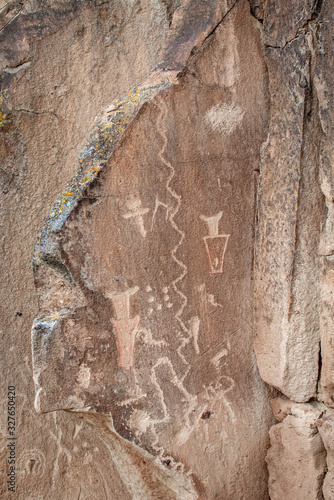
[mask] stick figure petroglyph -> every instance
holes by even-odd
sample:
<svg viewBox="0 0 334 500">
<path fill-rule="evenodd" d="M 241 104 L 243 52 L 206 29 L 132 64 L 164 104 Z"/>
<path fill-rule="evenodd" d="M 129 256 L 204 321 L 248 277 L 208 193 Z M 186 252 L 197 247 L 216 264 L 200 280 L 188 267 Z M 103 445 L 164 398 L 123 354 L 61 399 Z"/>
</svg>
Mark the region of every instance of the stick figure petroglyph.
<svg viewBox="0 0 334 500">
<path fill-rule="evenodd" d="M 138 197 L 127 202 L 126 205 L 130 212 L 123 215 L 123 218 L 128 219 L 133 219 L 142 237 L 145 238 L 147 233 L 145 229 L 144 224 L 143 216 L 149 212 L 149 208 L 141 208 L 142 202 Z"/>
</svg>

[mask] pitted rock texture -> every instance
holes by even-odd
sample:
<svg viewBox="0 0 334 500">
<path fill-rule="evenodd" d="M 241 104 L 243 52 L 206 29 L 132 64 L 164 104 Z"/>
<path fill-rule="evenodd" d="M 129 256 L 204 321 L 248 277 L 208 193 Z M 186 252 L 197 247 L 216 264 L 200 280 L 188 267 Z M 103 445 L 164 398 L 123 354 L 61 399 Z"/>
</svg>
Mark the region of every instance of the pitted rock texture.
<svg viewBox="0 0 334 500">
<path fill-rule="evenodd" d="M 39 314 L 32 273 L 31 256 L 37 234 L 64 183 L 76 173 L 78 154 L 86 143 L 92 121 L 111 100 L 126 94 L 146 78 L 157 64 L 169 29 L 169 17 L 177 6 L 177 2 L 99 2 L 85 2 L 74 17 L 70 17 L 51 34 L 47 32 L 44 37 L 33 36 L 35 27 L 24 22 L 32 39 L 24 60 L 1 67 L 2 90 L 9 88 L 3 81 L 10 75 L 20 75 L 9 93 L 2 94 L 5 118 L 0 129 L 1 181 L 0 231 L 3 265 L 1 269 L 1 338 L 0 361 L 1 370 L 0 469 L 0 497 L 24 500 L 110 499 L 115 500 L 132 498 L 115 466 L 109 444 L 100 433 L 75 416 L 62 412 L 38 415 L 34 408 L 34 386 L 32 378 L 30 330 L 33 319 Z M 7 491 L 6 465 L 7 457 L 7 385 L 15 385 L 17 396 L 17 490 L 15 494 Z M 42 9 L 59 9 L 60 2 L 21 2 L 0 5 L 5 25 L 19 12 L 14 9 L 26 9 L 20 14 L 38 11 L 39 23 Z M 12 35 L 1 38 L 1 53 L 14 49 Z M 62 13 L 71 8 L 72 2 L 62 2 Z M 50 26 L 49 17 L 44 20 Z"/>
<path fill-rule="evenodd" d="M 320 316 L 319 253 L 319 236 L 323 202 L 319 181 L 321 128 L 319 118 L 318 99 L 314 84 L 317 47 L 317 25 L 318 7 L 311 2 L 300 2 L 291 9 L 290 3 L 282 1 L 277 11 L 275 2 L 269 2 L 265 9 L 264 34 L 267 43 L 265 58 L 268 70 L 270 98 L 270 121 L 267 141 L 262 150 L 261 173 L 259 183 L 256 250 L 255 285 L 255 328 L 254 347 L 261 376 L 265 381 L 278 389 L 293 400 L 302 402 L 316 396 L 319 373 Z"/>
<path fill-rule="evenodd" d="M 112 1 L 14 0 L 0 3 L 0 137 L 1 239 L 3 262 L 1 269 L 1 397 L 0 498 L 13 497 L 6 489 L 6 386 L 16 385 L 18 431 L 17 498 L 27 500 L 84 498 L 144 500 L 163 499 L 277 499 L 334 498 L 332 410 L 334 397 L 333 340 L 333 243 L 334 239 L 333 148 L 333 6 L 329 0 L 305 0 L 293 3 L 286 0 L 138 0 Z M 291 399 L 276 398 L 271 405 L 279 423 L 270 430 L 271 447 L 268 453 L 269 494 L 265 458 L 272 418 L 267 398 L 268 389 L 259 377 Z M 35 395 L 33 389 L 29 331 L 34 317 L 33 344 Z M 37 304 L 30 263 L 32 251 Z"/>
<path fill-rule="evenodd" d="M 325 500 L 332 500 L 334 497 L 334 413 L 332 409 L 327 409 L 317 423 L 318 430 L 323 441 L 327 454 L 326 458 L 327 466 L 327 470 L 323 485 L 323 495 Z"/>
<path fill-rule="evenodd" d="M 270 421 L 266 388 L 258 374 L 252 350 L 252 320 L 253 298 L 252 273 L 255 197 L 260 148 L 267 135 L 268 113 L 267 101 L 258 102 L 257 97 L 267 95 L 267 81 L 257 22 L 251 15 L 248 2 L 243 1 L 224 11 L 222 23 L 216 24 L 223 11 L 217 2 L 204 6 L 208 21 L 203 25 L 203 12 L 196 13 L 196 2 L 190 2 L 176 19 L 162 57 L 163 62 L 145 83 L 104 111 L 93 129 L 90 142 L 81 155 L 79 171 L 58 199 L 39 235 L 34 254 L 35 278 L 42 315 L 35 321 L 33 331 L 34 376 L 36 387 L 36 408 L 41 412 L 63 409 L 110 415 L 112 430 L 150 455 L 184 489 L 181 498 L 187 498 L 185 478 L 192 484 L 194 498 L 244 498 L 265 498 L 267 489 L 265 464 L 266 434 Z M 196 49 L 190 59 L 189 39 Z M 178 76 L 180 62 L 188 64 Z"/>
<path fill-rule="evenodd" d="M 317 405 L 292 403 L 285 400 L 278 399 L 273 401 L 273 410 L 276 417 L 281 422 L 270 429 L 270 448 L 266 457 L 269 473 L 269 494 L 271 500 L 280 500 L 284 498 L 288 500 L 302 500 L 306 499 L 319 500 L 323 499 L 322 487 L 326 469 L 326 453 L 324 445 L 317 427 L 317 423 L 323 412 Z"/>
</svg>

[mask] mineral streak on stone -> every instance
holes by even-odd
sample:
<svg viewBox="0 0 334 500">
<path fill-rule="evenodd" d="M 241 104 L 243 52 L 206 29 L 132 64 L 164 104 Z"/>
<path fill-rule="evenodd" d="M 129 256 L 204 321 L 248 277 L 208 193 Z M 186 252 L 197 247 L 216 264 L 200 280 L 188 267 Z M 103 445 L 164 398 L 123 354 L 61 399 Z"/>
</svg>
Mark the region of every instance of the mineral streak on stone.
<svg viewBox="0 0 334 500">
<path fill-rule="evenodd" d="M 265 384 L 260 379 L 252 352 L 252 312 L 253 308 L 252 259 L 254 212 L 254 171 L 258 168 L 260 147 L 267 135 L 268 102 L 257 98 L 267 94 L 266 72 L 256 20 L 251 15 L 248 2 L 241 0 L 233 7 L 225 2 L 199 2 L 194 0 L 184 4 L 177 14 L 160 64 L 145 84 L 105 110 L 94 125 L 90 142 L 81 154 L 79 172 L 58 198 L 39 234 L 34 252 L 34 270 L 41 311 L 32 331 L 37 410 L 43 412 L 64 409 L 109 416 L 109 430 L 117 434 L 117 442 L 136 447 L 157 464 L 162 480 L 177 499 L 242 498 L 247 490 L 247 500 L 266 498 L 266 474 L 264 463 L 267 430 L 270 422 Z M 216 245 L 208 245 L 210 261 L 202 238 L 213 238 Z M 148 488 L 145 498 L 155 498 L 153 490 Z M 214 462 L 206 460 L 208 452 Z"/>
<path fill-rule="evenodd" d="M 271 500 L 306 500 L 322 500 L 322 485 L 326 469 L 326 453 L 323 442 L 317 428 L 318 421 L 324 411 L 316 405 L 295 403 L 280 399 L 273 400 L 273 410 L 276 417 L 280 422 L 270 429 L 270 448 L 266 457 L 269 473 L 269 494 Z"/>
<path fill-rule="evenodd" d="M 271 116 L 267 141 L 263 148 L 258 200 L 255 283 L 255 328 L 254 345 L 261 377 L 267 382 L 295 401 L 307 401 L 316 395 L 319 366 L 319 261 L 318 257 L 319 225 L 323 203 L 318 181 L 319 159 L 319 142 L 313 138 L 322 132 L 319 123 L 317 97 L 314 92 L 314 54 L 316 42 L 312 27 L 307 21 L 318 12 L 310 12 L 311 2 L 298 2 L 290 13 L 290 2 L 282 2 L 281 9 L 276 17 L 275 2 L 269 2 L 266 10 L 265 33 L 270 34 L 271 44 L 265 52 L 269 81 Z M 298 30 L 301 18 L 303 30 Z M 283 19 L 290 19 L 286 24 Z"/>
</svg>

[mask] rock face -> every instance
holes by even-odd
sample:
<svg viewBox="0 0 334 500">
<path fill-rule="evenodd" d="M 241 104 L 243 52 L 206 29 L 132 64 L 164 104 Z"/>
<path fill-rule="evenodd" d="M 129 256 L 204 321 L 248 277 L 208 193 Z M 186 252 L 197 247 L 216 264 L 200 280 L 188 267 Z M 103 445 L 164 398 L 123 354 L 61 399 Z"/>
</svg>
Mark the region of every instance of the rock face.
<svg viewBox="0 0 334 500">
<path fill-rule="evenodd" d="M 281 10 L 277 16 L 274 2 L 269 2 L 264 29 L 267 44 L 265 56 L 269 77 L 271 115 L 268 138 L 262 152 L 261 174 L 259 192 L 255 285 L 255 336 L 254 345 L 262 378 L 295 401 L 307 401 L 316 395 L 318 375 L 319 349 L 319 259 L 318 255 L 319 235 L 319 224 L 323 208 L 323 201 L 318 180 L 319 170 L 319 142 L 316 138 L 321 131 L 318 112 L 318 101 L 314 86 L 314 76 L 316 33 L 317 27 L 308 21 L 318 15 L 309 2 L 299 3 L 295 13 L 286 2 L 281 2 Z M 303 27 L 298 28 L 297 18 Z"/>
<path fill-rule="evenodd" d="M 190 48 L 216 25 L 216 4 L 208 4 L 200 17 L 192 18 L 195 2 L 187 6 L 173 29 L 162 58 L 163 62 L 146 83 L 122 100 L 114 102 L 100 117 L 80 158 L 81 169 L 58 199 L 39 235 L 34 254 L 35 279 L 42 316 L 36 319 L 33 330 L 34 377 L 36 386 L 36 409 L 42 412 L 63 409 L 110 415 L 110 423 L 116 433 L 157 459 L 179 485 L 194 492 L 181 494 L 180 498 L 242 498 L 246 490 L 248 499 L 266 496 L 266 475 L 263 458 L 266 446 L 266 429 L 270 420 L 267 402 L 267 391 L 257 372 L 252 351 L 252 311 L 253 307 L 252 260 L 255 185 L 260 147 L 266 137 L 268 116 L 267 101 L 257 102 L 257 96 L 266 94 L 266 71 L 260 49 L 259 33 L 247 2 L 240 2 L 229 11 L 210 37 L 188 61 Z M 178 30 L 189 34 L 192 46 L 179 39 Z M 179 76 L 179 64 L 188 64 Z M 246 79 L 249 86 L 245 94 L 243 83 Z M 226 53 L 226 59 L 218 59 L 221 52 Z M 250 57 L 248 50 L 249 44 L 254 48 Z M 203 27 L 203 14 L 209 19 Z"/>
<path fill-rule="evenodd" d="M 323 487 L 323 495 L 325 500 L 332 500 L 334 497 L 334 424 L 334 414 L 333 410 L 326 410 L 323 415 L 321 419 L 317 421 L 318 430 L 323 441 L 327 454 L 327 472 L 324 480 Z"/>
<path fill-rule="evenodd" d="M 0 5 L 0 66 L 1 238 L 3 255 L 1 301 L 3 306 L 1 331 L 2 405 L 0 461 L 0 498 L 13 498 L 8 486 L 7 386 L 15 386 L 16 404 L 15 492 L 19 499 L 173 499 L 286 500 L 334 498 L 333 463 L 333 261 L 334 245 L 333 118 L 333 7 L 329 1 L 243 0 L 189 0 L 63 1 L 15 0 Z M 32 360 L 29 334 L 32 322 Z"/>
<path fill-rule="evenodd" d="M 326 468 L 326 454 L 323 442 L 316 426 L 317 422 L 322 415 L 322 411 L 311 405 L 294 403 L 284 400 L 273 400 L 272 405 L 275 416 L 281 422 L 270 429 L 270 442 L 271 446 L 266 458 L 269 471 L 269 495 L 272 500 L 278 500 L 283 498 L 299 500 L 306 499 L 323 499 L 322 486 Z"/>
</svg>

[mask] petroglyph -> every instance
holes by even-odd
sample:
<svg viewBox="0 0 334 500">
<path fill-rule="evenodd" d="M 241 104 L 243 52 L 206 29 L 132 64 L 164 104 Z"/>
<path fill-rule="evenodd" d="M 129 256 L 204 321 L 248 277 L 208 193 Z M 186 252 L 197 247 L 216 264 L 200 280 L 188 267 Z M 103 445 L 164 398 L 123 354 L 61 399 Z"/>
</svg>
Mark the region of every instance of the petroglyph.
<svg viewBox="0 0 334 500">
<path fill-rule="evenodd" d="M 115 292 L 106 292 L 106 297 L 111 299 L 114 307 L 116 318 L 111 319 L 112 323 L 114 326 L 118 343 L 119 361 L 119 366 L 128 369 L 133 365 L 133 352 L 135 340 L 138 331 L 138 327 L 140 319 L 139 314 L 130 319 L 130 296 L 134 295 L 139 289 L 138 285 L 121 293 Z"/>
<path fill-rule="evenodd" d="M 150 416 L 144 411 L 143 410 L 139 410 L 135 409 L 131 415 L 130 420 L 130 426 L 134 431 L 136 436 L 139 436 L 141 434 L 146 433 L 149 428 L 151 427 L 152 423 Z"/>
<path fill-rule="evenodd" d="M 194 347 L 196 354 L 199 354 L 200 350 L 199 349 L 198 343 L 198 339 L 200 323 L 200 319 L 196 316 L 195 316 L 191 318 L 190 323 L 190 330 L 192 334 L 193 339 Z"/>
<path fill-rule="evenodd" d="M 210 237 L 214 237 L 218 236 L 219 230 L 218 225 L 223 213 L 221 210 L 219 213 L 213 216 L 209 217 L 202 215 L 200 217 L 203 221 L 207 222 L 208 226 L 209 235 Z"/>
<path fill-rule="evenodd" d="M 208 387 L 204 387 L 205 391 L 205 399 L 207 402 L 209 407 L 214 410 L 216 406 L 217 407 L 222 406 L 231 421 L 235 422 L 236 418 L 232 407 L 230 403 L 226 397 L 226 394 L 232 391 L 235 386 L 235 382 L 231 377 L 223 375 L 218 382 L 210 384 Z"/>
<path fill-rule="evenodd" d="M 72 463 L 71 462 L 72 458 L 70 451 L 62 444 L 62 430 L 57 421 L 57 414 L 55 411 L 52 415 L 54 421 L 56 433 L 55 433 L 50 430 L 48 431 L 55 442 L 57 449 L 56 456 L 53 462 L 52 466 L 51 483 L 53 487 L 55 482 L 55 481 L 58 470 L 60 456 L 63 454 L 66 456 L 68 464 Z"/>
<path fill-rule="evenodd" d="M 183 337 L 180 345 L 176 351 L 184 363 L 188 367 L 182 378 L 183 381 L 190 368 L 189 362 L 187 361 L 182 352 L 183 348 L 189 343 L 192 337 L 192 331 L 187 327 L 182 319 L 183 312 L 188 303 L 187 297 L 177 286 L 186 276 L 188 272 L 187 266 L 183 262 L 178 259 L 176 255 L 179 248 L 182 244 L 185 238 L 185 233 L 177 225 L 174 219 L 180 210 L 181 202 L 181 196 L 170 186 L 175 176 L 175 170 L 172 164 L 166 159 L 165 154 L 167 143 L 167 139 L 165 131 L 165 121 L 167 112 L 167 108 L 163 99 L 159 99 L 160 111 L 157 123 L 158 130 L 163 142 L 162 146 L 159 152 L 159 157 L 161 161 L 170 171 L 166 184 L 166 190 L 176 202 L 173 210 L 167 205 L 156 200 L 156 207 L 154 211 L 154 216 L 160 204 L 167 209 L 167 216 L 170 223 L 173 228 L 180 236 L 179 240 L 171 251 L 172 260 L 181 268 L 181 273 L 175 278 L 171 284 L 171 288 L 178 294 L 181 299 L 181 305 L 175 314 L 175 318 L 180 326 L 183 333 L 187 336 Z M 167 302 L 166 307 L 171 309 L 174 305 L 170 302 Z M 168 291 L 166 286 L 163 294 L 166 296 Z"/>
<path fill-rule="evenodd" d="M 220 362 L 222 358 L 226 357 L 229 353 L 229 349 L 224 348 L 223 350 L 222 350 L 211 359 L 211 363 L 215 366 L 216 369 L 219 369 Z"/>
<path fill-rule="evenodd" d="M 219 273 L 223 273 L 223 263 L 228 241 L 230 234 L 219 234 L 219 221 L 221 218 L 223 213 L 221 210 L 219 213 L 213 216 L 207 217 L 201 214 L 200 218 L 208 224 L 208 228 L 209 236 L 203 237 L 206 249 L 208 254 L 211 272 L 211 274 Z"/>
<path fill-rule="evenodd" d="M 148 345 L 162 346 L 167 345 L 166 341 L 164 340 L 157 340 L 153 339 L 152 331 L 147 328 L 142 327 L 138 328 L 138 335 L 142 334 L 141 335 L 141 337 L 144 343 Z"/>
<path fill-rule="evenodd" d="M 222 133 L 227 133 L 229 134 L 233 132 L 241 122 L 244 116 L 244 112 L 239 106 L 235 105 L 222 104 L 218 104 L 208 110 L 205 116 L 205 121 L 211 126 L 213 130 Z"/>
<path fill-rule="evenodd" d="M 168 411 L 168 407 L 171 406 L 171 398 L 170 391 L 166 390 L 166 382 L 162 388 L 159 382 L 158 369 L 163 368 L 167 370 L 169 383 L 175 387 L 182 394 L 181 401 L 178 405 L 179 410 L 182 412 L 182 420 L 183 424 L 176 438 L 179 444 L 186 442 L 189 438 L 193 430 L 192 420 L 197 403 L 197 396 L 190 394 L 185 387 L 182 380 L 177 375 L 172 363 L 168 357 L 161 357 L 152 368 L 151 375 L 151 379 L 157 390 L 157 392 L 163 413 L 163 418 L 158 420 L 153 420 L 152 423 L 153 427 L 158 424 L 169 422 L 172 418 Z M 157 448 L 161 457 L 162 457 L 164 452 L 162 448 Z M 157 436 L 155 445 L 157 446 L 158 442 L 158 434 Z"/>
<path fill-rule="evenodd" d="M 155 207 L 153 213 L 151 223 L 151 230 L 153 230 L 153 228 L 155 220 L 156 215 L 159 207 L 164 207 L 166 210 L 166 221 L 168 221 L 171 213 L 173 212 L 173 209 L 171 207 L 164 203 L 156 199 L 155 203 Z M 163 161 L 165 165 L 165 160 L 163 160 Z M 164 148 L 165 150 L 165 146 L 164 144 Z M 160 129 L 159 132 L 160 134 Z"/>
<path fill-rule="evenodd" d="M 184 332 L 189 333 L 184 323 L 181 318 L 182 313 L 188 302 L 187 297 L 178 289 L 177 284 L 178 282 L 182 281 L 187 274 L 187 266 L 176 257 L 177 251 L 184 241 L 185 233 L 177 225 L 174 220 L 175 216 L 179 211 L 181 204 L 181 196 L 175 192 L 175 190 L 171 187 L 171 183 L 175 175 L 175 170 L 171 163 L 165 158 L 165 152 L 167 144 L 167 139 L 164 125 L 167 109 L 166 105 L 163 99 L 159 99 L 160 108 L 160 112 L 157 124 L 158 126 L 158 130 L 163 140 L 163 144 L 159 152 L 159 157 L 163 164 L 169 169 L 170 173 L 166 185 L 166 190 L 176 202 L 175 206 L 171 211 L 167 209 L 169 215 L 168 220 L 175 231 L 179 234 L 180 238 L 179 240 L 171 252 L 172 259 L 182 270 L 181 274 L 172 282 L 172 288 L 180 297 L 182 301 L 180 309 L 176 313 L 175 317 Z M 163 204 L 160 201 L 159 204 Z"/>
<path fill-rule="evenodd" d="M 82 387 L 87 389 L 89 387 L 91 375 L 89 367 L 83 364 L 80 367 L 77 377 L 77 381 Z"/>
<path fill-rule="evenodd" d="M 145 229 L 144 224 L 143 216 L 149 212 L 149 208 L 141 208 L 142 203 L 139 198 L 135 198 L 126 202 L 126 206 L 131 211 L 128 213 L 123 215 L 123 218 L 128 219 L 133 219 L 142 237 L 145 238 L 147 233 Z"/>
<path fill-rule="evenodd" d="M 210 304 L 215 307 L 219 307 L 222 308 L 223 306 L 215 301 L 214 295 L 208 293 L 207 295 L 207 299 Z"/>
</svg>

